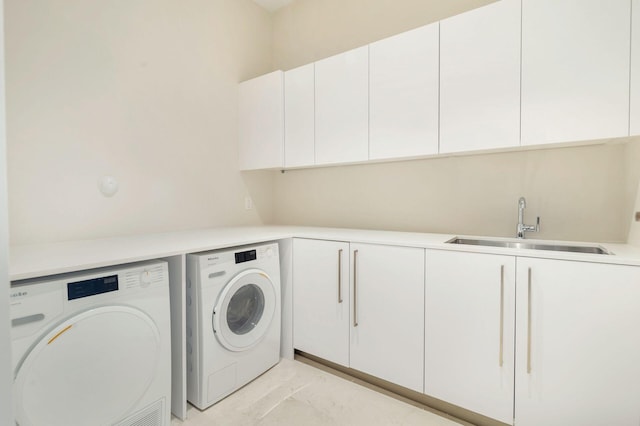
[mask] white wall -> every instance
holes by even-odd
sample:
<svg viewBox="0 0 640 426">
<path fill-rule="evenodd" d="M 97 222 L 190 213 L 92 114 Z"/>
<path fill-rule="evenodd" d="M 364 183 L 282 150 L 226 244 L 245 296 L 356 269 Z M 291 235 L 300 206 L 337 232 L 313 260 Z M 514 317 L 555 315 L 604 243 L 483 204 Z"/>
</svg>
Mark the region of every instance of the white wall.
<svg viewBox="0 0 640 426">
<path fill-rule="evenodd" d="M 273 48 L 275 68 L 286 70 L 364 45 L 374 41 L 491 3 L 497 0 L 313 0 L 298 0 L 274 13 L 274 44 Z"/>
<path fill-rule="evenodd" d="M 629 212 L 628 218 L 629 228 L 628 243 L 640 247 L 640 222 L 635 220 L 635 213 L 640 211 L 640 142 L 633 144 L 629 144 L 627 148 L 628 150 L 626 157 L 628 163 L 627 168 L 628 173 L 627 180 L 628 184 L 627 189 L 627 194 L 628 208 L 625 210 Z M 640 136 L 636 139 L 640 140 Z"/>
<path fill-rule="evenodd" d="M 242 175 L 237 168 L 237 83 L 272 70 L 272 16 L 250 0 L 150 0 L 106 1 L 6 0 L 8 164 L 11 244 L 55 241 L 228 225 L 259 224 L 272 221 L 272 173 Z M 119 179 L 120 190 L 113 198 L 105 198 L 99 193 L 96 181 L 107 173 Z M 255 210 L 244 211 L 244 195 L 253 195 Z"/>
<path fill-rule="evenodd" d="M 4 80 L 5 59 L 4 52 L 4 0 L 0 0 L 0 424 L 5 425 L 13 424 L 11 388 L 12 383 L 11 376 L 11 352 L 9 328 L 9 308 L 8 249 L 8 217 L 6 171 L 6 142 L 5 138 L 6 130 L 5 121 Z"/>
<path fill-rule="evenodd" d="M 626 241 L 629 229 L 629 216 L 634 203 L 640 171 L 640 137 L 629 143 L 432 159 L 407 162 L 290 171 L 275 178 L 274 219 L 276 223 L 483 235 L 514 236 L 517 219 L 517 199 L 524 195 L 528 201 L 526 223 L 534 223 L 536 214 L 541 216 L 542 232 L 532 237 L 589 241 Z M 285 70 L 307 63 L 486 4 L 492 1 L 400 0 L 299 0 L 274 14 L 274 65 Z"/>
<path fill-rule="evenodd" d="M 636 246 L 640 248 L 640 222 L 635 220 L 635 212 L 640 212 L 640 185 L 638 185 L 636 202 L 633 210 L 632 215 L 628 240 L 628 243 Z"/>
<path fill-rule="evenodd" d="M 472 156 L 465 156 L 382 164 L 291 171 L 277 177 L 276 194 L 277 217 L 282 223 L 342 227 L 514 237 L 517 220 L 517 199 L 524 195 L 529 203 L 524 216 L 527 224 L 535 224 L 535 216 L 541 216 L 542 232 L 528 236 L 534 238 L 593 241 L 626 241 L 629 223 L 626 201 L 625 144 L 616 144 Z"/>
<path fill-rule="evenodd" d="M 6 0 L 8 165 L 11 236 L 12 244 L 55 241 L 214 226 L 271 223 L 342 226 L 491 235 L 513 235 L 515 203 L 520 194 L 528 198 L 527 221 L 542 215 L 542 237 L 621 242 L 627 238 L 640 173 L 635 172 L 640 156 L 639 143 L 487 155 L 278 173 L 237 171 L 237 82 L 279 68 L 288 69 L 492 2 L 488 0 L 299 0 L 271 15 L 248 0 L 134 0 L 126 2 L 66 1 L 63 8 L 54 0 Z M 96 181 L 104 174 L 113 174 L 120 182 L 120 192 L 110 199 L 99 194 Z M 253 196 L 255 210 L 244 211 L 244 196 Z"/>
</svg>

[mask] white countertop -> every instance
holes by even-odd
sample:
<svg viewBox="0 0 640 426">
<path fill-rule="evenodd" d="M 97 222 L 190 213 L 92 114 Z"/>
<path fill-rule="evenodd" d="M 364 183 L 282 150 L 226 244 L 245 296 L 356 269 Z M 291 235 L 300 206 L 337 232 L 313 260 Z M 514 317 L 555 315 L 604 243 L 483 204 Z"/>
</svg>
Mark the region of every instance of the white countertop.
<svg viewBox="0 0 640 426">
<path fill-rule="evenodd" d="M 626 244 L 608 244 L 594 243 L 590 245 L 600 245 L 615 255 L 603 255 L 463 245 L 454 245 L 445 243 L 458 235 L 330 228 L 285 226 L 261 226 L 257 227 L 240 227 L 218 228 L 173 232 L 43 244 L 17 245 L 10 247 L 10 277 L 11 281 L 74 271 L 197 252 L 294 237 L 333 240 L 364 243 L 404 246 L 543 258 L 620 264 L 640 266 L 640 249 Z M 505 240 L 503 238 L 479 237 L 485 239 Z M 555 241 L 539 240 L 547 244 Z M 582 246 L 588 243 L 575 243 Z"/>
</svg>

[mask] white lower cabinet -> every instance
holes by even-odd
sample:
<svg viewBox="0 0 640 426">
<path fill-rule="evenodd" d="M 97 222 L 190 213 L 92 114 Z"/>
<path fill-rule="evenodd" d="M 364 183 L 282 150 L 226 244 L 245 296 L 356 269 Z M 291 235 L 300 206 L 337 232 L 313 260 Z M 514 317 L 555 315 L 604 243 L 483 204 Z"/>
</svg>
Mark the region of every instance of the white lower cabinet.
<svg viewBox="0 0 640 426">
<path fill-rule="evenodd" d="M 640 267 L 433 250 L 426 251 L 425 325 L 425 394 L 509 424 L 514 421 L 517 426 L 561 425 L 600 426 L 604 425 L 637 426 L 640 418 L 640 340 L 637 336 L 640 322 Z"/>
<path fill-rule="evenodd" d="M 515 277 L 515 257 L 439 250 L 426 250 L 425 324 L 425 394 L 508 424 L 513 422 L 514 375 Z"/>
<path fill-rule="evenodd" d="M 350 367 L 413 390 L 421 392 L 423 388 L 424 324 L 424 249 L 415 248 L 351 243 L 352 293 Z"/>
<path fill-rule="evenodd" d="M 294 347 L 300 350 L 343 366 L 349 367 L 349 322 L 350 316 L 349 267 L 349 243 L 336 241 L 312 240 L 294 238 L 293 243 L 293 313 L 294 317 L 293 330 Z"/>
<path fill-rule="evenodd" d="M 519 426 L 604 426 L 639 426 L 640 415 L 640 267 L 442 250 L 316 240 L 293 239 L 294 343 L 295 348 L 502 422 Z"/>
<path fill-rule="evenodd" d="M 333 241 L 294 239 L 293 251 L 294 323 L 294 348 L 338 364 L 349 367 L 416 391 L 423 391 L 424 321 L 424 249 L 366 244 L 352 244 Z"/>
<path fill-rule="evenodd" d="M 517 258 L 517 305 L 515 390 L 515 421 L 518 426 L 561 425 L 600 426 L 604 425 L 637 426 L 640 421 L 640 341 L 638 329 L 640 322 L 640 267 L 527 258 Z"/>
</svg>

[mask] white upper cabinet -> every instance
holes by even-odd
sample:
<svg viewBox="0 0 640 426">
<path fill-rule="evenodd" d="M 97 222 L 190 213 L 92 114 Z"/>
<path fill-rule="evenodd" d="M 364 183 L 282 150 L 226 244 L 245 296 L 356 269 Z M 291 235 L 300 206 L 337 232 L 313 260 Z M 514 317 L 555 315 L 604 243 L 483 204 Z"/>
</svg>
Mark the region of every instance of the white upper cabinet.
<svg viewBox="0 0 640 426">
<path fill-rule="evenodd" d="M 368 45 L 319 61 L 315 63 L 315 87 L 316 91 L 315 102 L 315 118 L 316 132 L 315 155 L 316 164 L 320 165 L 324 164 L 358 162 L 368 160 Z"/>
<path fill-rule="evenodd" d="M 640 135 L 640 0 L 499 0 L 483 7 L 282 73 L 278 71 L 240 84 L 239 152 L 240 170 L 306 167 L 479 151 Z"/>
<path fill-rule="evenodd" d="M 520 35 L 521 13 L 520 0 L 504 0 L 440 21 L 440 153 L 446 153 L 518 146 L 520 139 Z"/>
<path fill-rule="evenodd" d="M 411 157 L 438 153 L 438 122 L 439 24 L 435 23 L 371 44 L 369 52 L 369 66 L 370 126 L 369 159 L 377 159 Z"/>
<path fill-rule="evenodd" d="M 314 89 L 314 64 L 309 64 L 284 73 L 284 99 L 285 121 L 285 167 L 298 167 L 314 165 L 315 129 L 314 104 L 315 100 Z"/>
<path fill-rule="evenodd" d="M 522 13 L 522 145 L 532 145 L 627 136 L 629 127 L 630 12 L 632 0 L 523 0 Z"/>
<path fill-rule="evenodd" d="M 632 5 L 632 38 L 631 45 L 632 49 L 631 64 L 631 100 L 630 104 L 631 108 L 630 115 L 630 135 L 640 135 L 640 0 L 633 0 Z"/>
<path fill-rule="evenodd" d="M 239 84 L 239 165 L 241 170 L 282 168 L 284 164 L 283 159 L 284 155 L 283 102 L 283 71 L 276 71 Z"/>
</svg>

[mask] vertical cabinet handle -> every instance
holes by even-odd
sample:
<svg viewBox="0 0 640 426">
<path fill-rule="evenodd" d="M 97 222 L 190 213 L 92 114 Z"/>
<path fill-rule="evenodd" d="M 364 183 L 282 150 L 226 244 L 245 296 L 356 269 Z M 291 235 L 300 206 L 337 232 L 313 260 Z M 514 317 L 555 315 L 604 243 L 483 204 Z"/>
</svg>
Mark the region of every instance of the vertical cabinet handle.
<svg viewBox="0 0 640 426">
<path fill-rule="evenodd" d="M 343 249 L 339 249 L 338 254 L 338 302 L 339 304 L 343 302 L 342 295 L 342 257 Z"/>
<path fill-rule="evenodd" d="M 531 365 L 531 360 L 532 332 L 532 272 L 531 268 L 528 268 L 528 311 L 527 316 L 528 320 L 527 325 L 527 374 L 530 374 L 532 370 Z"/>
<path fill-rule="evenodd" d="M 357 307 L 357 258 L 358 250 L 354 250 L 353 257 L 353 266 L 354 270 L 353 271 L 353 326 L 356 327 L 358 326 Z"/>
<path fill-rule="evenodd" d="M 504 336 L 504 265 L 501 265 L 500 278 L 500 321 L 499 344 L 499 366 L 502 367 L 503 365 L 503 358 Z"/>
</svg>

